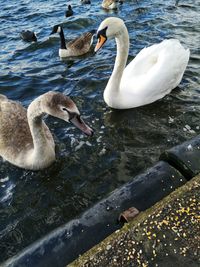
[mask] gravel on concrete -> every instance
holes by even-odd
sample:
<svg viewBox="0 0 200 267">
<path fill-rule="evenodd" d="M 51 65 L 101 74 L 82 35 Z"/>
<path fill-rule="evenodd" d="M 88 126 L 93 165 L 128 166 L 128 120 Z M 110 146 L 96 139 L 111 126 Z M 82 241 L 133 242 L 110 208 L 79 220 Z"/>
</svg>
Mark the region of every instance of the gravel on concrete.
<svg viewBox="0 0 200 267">
<path fill-rule="evenodd" d="M 149 209 L 139 214 L 132 222 L 125 224 L 123 228 L 117 231 L 73 262 L 67 266 L 71 267 L 107 267 L 111 266 L 126 267 L 176 267 L 196 267 L 200 266 L 200 175 L 194 178 Z"/>
</svg>

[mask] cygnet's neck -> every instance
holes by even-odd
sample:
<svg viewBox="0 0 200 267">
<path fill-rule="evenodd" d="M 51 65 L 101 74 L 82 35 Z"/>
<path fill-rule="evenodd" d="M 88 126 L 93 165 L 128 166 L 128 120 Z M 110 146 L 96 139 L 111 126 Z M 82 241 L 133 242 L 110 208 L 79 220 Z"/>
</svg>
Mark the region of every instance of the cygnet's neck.
<svg viewBox="0 0 200 267">
<path fill-rule="evenodd" d="M 43 113 L 42 108 L 41 97 L 37 98 L 29 105 L 27 112 L 27 116 L 29 125 L 33 140 L 34 149 L 38 147 L 41 147 L 42 145 L 45 141 L 46 140 L 44 130 L 42 126 L 43 123 L 42 118 Z"/>
<path fill-rule="evenodd" d="M 32 161 L 41 159 L 42 160 L 49 160 L 46 158 L 49 158 L 50 162 L 53 158 L 54 160 L 55 154 L 54 147 L 50 147 L 50 144 L 45 129 L 47 130 L 48 129 L 44 123 L 42 119 L 42 115 L 45 113 L 43 109 L 42 98 L 43 96 L 40 97 L 36 98 L 29 106 L 27 112 L 27 116 L 30 129 L 33 141 L 33 149 L 30 160 Z"/>
<path fill-rule="evenodd" d="M 119 92 L 121 79 L 123 74 L 124 69 L 126 65 L 128 55 L 129 47 L 129 37 L 127 29 L 125 25 L 121 28 L 120 34 L 119 32 L 115 37 L 116 42 L 117 46 L 117 53 L 116 57 L 113 71 L 111 76 L 105 89 L 104 94 L 104 98 L 106 102 L 107 99 L 105 98 L 113 99 L 114 96 Z M 113 97 L 111 96 L 112 94 L 113 96 Z"/>
</svg>

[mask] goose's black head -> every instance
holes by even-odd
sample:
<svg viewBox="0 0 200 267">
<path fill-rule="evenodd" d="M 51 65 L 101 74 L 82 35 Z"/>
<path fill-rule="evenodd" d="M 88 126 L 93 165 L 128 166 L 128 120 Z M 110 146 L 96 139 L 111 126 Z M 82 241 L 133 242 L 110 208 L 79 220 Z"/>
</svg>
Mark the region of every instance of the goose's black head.
<svg viewBox="0 0 200 267">
<path fill-rule="evenodd" d="M 58 25 L 53 26 L 52 32 L 50 34 L 60 33 L 62 29 L 62 26 L 58 24 Z"/>
</svg>

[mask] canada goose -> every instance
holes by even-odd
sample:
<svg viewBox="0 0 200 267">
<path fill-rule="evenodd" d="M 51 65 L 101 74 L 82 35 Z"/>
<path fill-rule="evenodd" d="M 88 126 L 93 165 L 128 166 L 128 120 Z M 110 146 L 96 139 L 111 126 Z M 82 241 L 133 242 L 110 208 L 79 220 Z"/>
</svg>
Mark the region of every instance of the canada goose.
<svg viewBox="0 0 200 267">
<path fill-rule="evenodd" d="M 71 41 L 67 43 L 66 44 L 65 39 L 63 29 L 61 25 L 55 25 L 52 30 L 51 34 L 58 33 L 59 33 L 61 42 L 61 46 L 59 50 L 59 55 L 61 58 L 79 56 L 85 54 L 90 51 L 93 41 L 93 37 L 95 33 L 95 30 L 90 31 L 85 33 Z"/>
<path fill-rule="evenodd" d="M 20 34 L 21 38 L 25 41 L 32 42 L 32 41 L 37 42 L 37 38 L 35 33 L 31 31 L 27 30 L 23 30 Z"/>
<path fill-rule="evenodd" d="M 68 9 L 66 10 L 65 15 L 67 17 L 69 17 L 73 15 L 73 11 L 71 5 L 68 5 Z"/>
<path fill-rule="evenodd" d="M 107 10 L 116 9 L 118 8 L 118 0 L 103 0 L 102 4 L 100 5 L 105 9 L 109 9 Z"/>
<path fill-rule="evenodd" d="M 100 25 L 97 32 L 98 41 L 95 48 L 95 52 L 101 48 L 108 38 L 115 38 L 117 45 L 117 54 L 113 71 L 111 76 L 104 91 L 104 99 L 108 106 L 118 109 L 125 109 L 132 108 L 148 104 L 160 99 L 171 92 L 171 90 L 178 86 L 183 76 L 185 70 L 188 63 L 190 52 L 182 46 L 178 40 L 174 39 L 165 40 L 160 43 L 152 45 L 152 46 L 142 49 L 134 59 L 125 68 L 127 60 L 129 48 L 129 37 L 128 32 L 123 20 L 115 17 L 111 17 L 104 20 Z"/>
<path fill-rule="evenodd" d="M 61 93 L 50 91 L 36 98 L 29 106 L 27 110 L 19 103 L 8 99 L 5 95 L 0 95 L 0 156 L 11 163 L 21 168 L 33 170 L 39 170 L 48 167 L 55 159 L 55 144 L 50 130 L 42 119 L 43 114 L 45 113 L 63 120 L 67 122 L 71 122 L 86 134 L 90 136 L 93 134 L 93 130 L 88 126 L 84 122 L 80 117 L 80 113 L 75 104 L 70 98 Z"/>
</svg>

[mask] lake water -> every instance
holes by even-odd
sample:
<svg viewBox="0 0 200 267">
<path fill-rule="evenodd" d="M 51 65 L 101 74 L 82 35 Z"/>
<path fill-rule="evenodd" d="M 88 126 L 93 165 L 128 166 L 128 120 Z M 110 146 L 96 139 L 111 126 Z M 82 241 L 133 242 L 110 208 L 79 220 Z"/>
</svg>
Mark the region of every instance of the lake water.
<svg viewBox="0 0 200 267">
<path fill-rule="evenodd" d="M 23 0 L 0 0 L 0 60 L 1 64 L 0 73 L 0 93 L 20 102 L 26 107 L 36 97 L 50 90 L 58 91 L 71 96 L 76 103 L 88 124 L 95 129 L 95 134 L 91 139 L 85 136 L 71 125 L 49 117 L 45 119 L 54 136 L 56 144 L 57 161 L 50 167 L 44 171 L 34 172 L 20 169 L 0 159 L 0 262 L 14 255 L 22 249 L 64 223 L 74 218 L 118 187 L 131 180 L 136 174 L 140 173 L 158 161 L 160 155 L 164 150 L 191 138 L 200 133 L 200 0 L 180 0 L 177 7 L 174 0 L 165 1 L 149 0 L 126 0 L 117 12 L 106 12 L 100 8 L 101 1 L 93 0 L 91 5 L 81 5 L 79 1 L 70 1 L 74 11 L 74 16 L 65 19 L 65 13 L 67 1 Z M 118 16 L 125 20 L 130 36 L 130 44 L 129 60 L 133 59 L 140 49 L 166 38 L 178 38 L 184 46 L 189 47 L 191 51 L 190 61 L 180 86 L 163 99 L 150 105 L 134 109 L 121 111 L 113 110 L 106 106 L 103 99 L 103 91 L 113 68 L 116 52 L 115 41 L 108 41 L 104 48 L 95 55 L 91 54 L 78 59 L 61 61 L 58 55 L 58 51 L 60 44 L 59 36 L 49 36 L 53 26 L 62 22 L 66 39 L 71 39 L 86 31 L 97 28 L 101 21 L 108 16 Z M 24 43 L 19 36 L 20 32 L 27 29 L 37 32 L 38 43 Z"/>
</svg>

